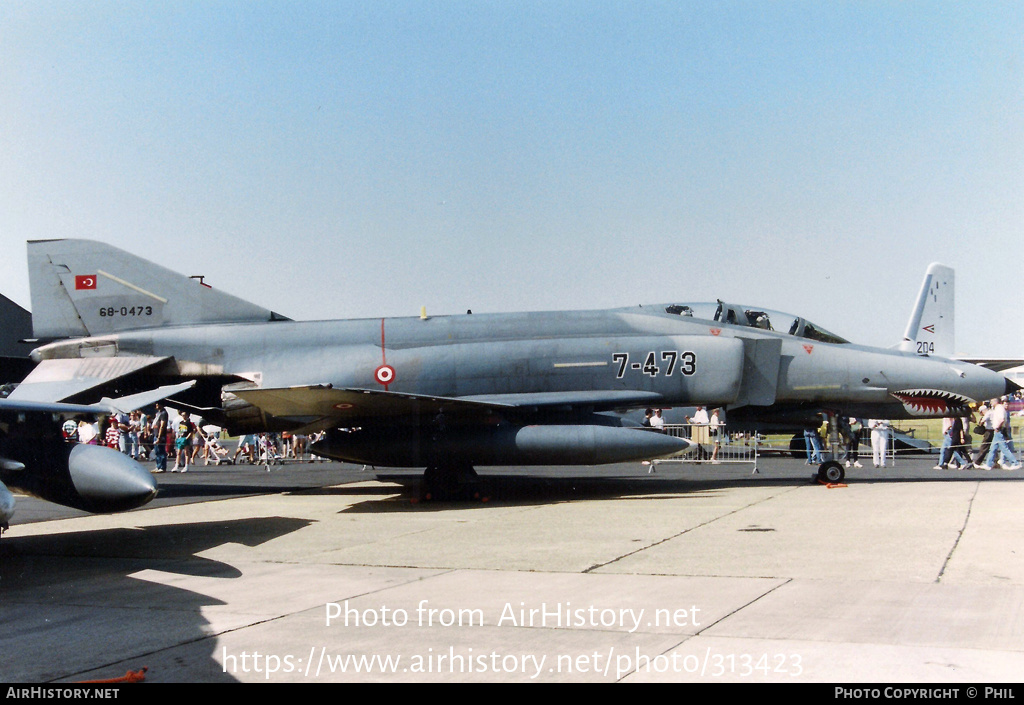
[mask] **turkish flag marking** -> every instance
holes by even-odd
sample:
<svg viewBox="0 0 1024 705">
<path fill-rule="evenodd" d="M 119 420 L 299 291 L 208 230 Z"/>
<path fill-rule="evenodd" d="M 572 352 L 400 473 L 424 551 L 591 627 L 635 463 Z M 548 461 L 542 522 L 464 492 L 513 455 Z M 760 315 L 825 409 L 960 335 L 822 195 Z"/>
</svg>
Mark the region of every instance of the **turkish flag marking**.
<svg viewBox="0 0 1024 705">
<path fill-rule="evenodd" d="M 96 282 L 97 280 L 96 275 L 77 275 L 75 278 L 75 290 L 92 290 L 96 289 Z"/>
</svg>

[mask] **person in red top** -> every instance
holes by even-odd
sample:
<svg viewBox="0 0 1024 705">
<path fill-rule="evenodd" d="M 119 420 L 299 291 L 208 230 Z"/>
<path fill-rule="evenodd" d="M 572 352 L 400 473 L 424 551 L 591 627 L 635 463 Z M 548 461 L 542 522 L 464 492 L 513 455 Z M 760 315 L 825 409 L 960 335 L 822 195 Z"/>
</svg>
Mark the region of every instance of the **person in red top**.
<svg viewBox="0 0 1024 705">
<path fill-rule="evenodd" d="M 107 446 L 115 449 L 119 449 L 120 439 L 120 432 L 119 423 L 116 416 L 111 416 L 108 421 L 108 424 L 105 433 L 104 439 Z"/>
</svg>

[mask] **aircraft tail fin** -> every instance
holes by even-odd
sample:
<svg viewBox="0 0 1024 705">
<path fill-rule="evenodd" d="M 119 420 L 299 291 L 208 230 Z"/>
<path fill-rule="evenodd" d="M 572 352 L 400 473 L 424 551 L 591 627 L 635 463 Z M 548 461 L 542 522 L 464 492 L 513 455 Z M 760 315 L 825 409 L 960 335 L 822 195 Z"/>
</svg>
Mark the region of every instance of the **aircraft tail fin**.
<svg viewBox="0 0 1024 705">
<path fill-rule="evenodd" d="M 193 324 L 287 320 L 269 310 L 216 290 L 192 278 L 172 271 L 136 255 L 106 244 L 87 240 L 66 239 L 28 242 L 28 258 L 34 335 L 38 338 L 50 338 L 92 336 L 129 330 Z"/>
<path fill-rule="evenodd" d="M 921 355 L 934 355 L 944 357 L 953 357 L 955 352 L 954 300 L 955 288 L 955 278 L 953 268 L 933 262 L 928 268 L 899 349 Z"/>
<path fill-rule="evenodd" d="M 31 314 L 16 303 L 0 294 L 0 319 L 3 323 L 0 333 L 0 385 L 20 381 L 30 372 L 34 365 L 29 356 L 34 346 L 21 341 L 32 338 L 32 321 Z"/>
</svg>

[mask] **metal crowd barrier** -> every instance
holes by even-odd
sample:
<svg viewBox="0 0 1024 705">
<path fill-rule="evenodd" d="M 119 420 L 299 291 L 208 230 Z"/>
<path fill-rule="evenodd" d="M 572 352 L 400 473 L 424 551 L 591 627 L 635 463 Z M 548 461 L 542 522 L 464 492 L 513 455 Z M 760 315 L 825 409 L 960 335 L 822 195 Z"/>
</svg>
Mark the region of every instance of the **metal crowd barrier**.
<svg viewBox="0 0 1024 705">
<path fill-rule="evenodd" d="M 753 472 L 757 473 L 757 468 L 759 437 L 755 434 L 730 434 L 724 424 L 720 424 L 716 430 L 705 424 L 666 424 L 664 430 L 665 434 L 690 440 L 694 443 L 686 450 L 675 455 L 652 461 L 656 464 L 667 463 L 723 464 L 749 463 L 753 465 Z"/>
<path fill-rule="evenodd" d="M 675 437 L 685 438 L 700 444 L 700 450 L 695 446 L 673 456 L 655 460 L 653 464 L 668 463 L 717 464 L 722 463 L 749 463 L 753 465 L 753 472 L 757 472 L 758 456 L 773 452 L 773 446 L 756 434 L 730 434 L 724 424 L 719 426 L 717 435 L 713 437 L 709 425 L 679 424 L 666 424 L 664 432 Z M 913 448 L 897 448 L 895 433 L 889 432 L 884 456 L 888 466 L 894 466 L 901 456 L 923 452 Z M 844 462 L 848 459 L 845 446 L 836 439 L 822 439 L 822 446 L 825 459 Z M 871 433 L 865 428 L 860 435 L 858 452 L 859 460 L 863 465 L 870 467 L 872 460 Z M 1013 436 L 1015 454 L 1018 462 L 1024 461 L 1024 424 L 1015 424 Z M 925 439 L 933 446 L 924 453 L 938 457 L 942 441 L 941 437 L 937 439 Z M 975 436 L 970 450 L 973 456 L 979 449 L 979 437 Z M 774 452 L 789 453 L 789 435 L 784 448 L 775 447 Z"/>
</svg>

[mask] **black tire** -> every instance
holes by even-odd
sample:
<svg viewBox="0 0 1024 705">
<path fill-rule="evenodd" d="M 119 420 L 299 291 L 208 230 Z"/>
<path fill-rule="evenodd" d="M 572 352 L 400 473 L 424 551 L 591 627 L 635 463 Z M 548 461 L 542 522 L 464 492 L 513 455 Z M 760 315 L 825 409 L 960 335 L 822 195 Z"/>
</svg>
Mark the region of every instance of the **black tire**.
<svg viewBox="0 0 1024 705">
<path fill-rule="evenodd" d="M 841 483 L 845 478 L 845 470 L 841 463 L 834 461 L 828 461 L 819 466 L 817 476 L 820 481 L 831 484 Z"/>
<path fill-rule="evenodd" d="M 424 498 L 436 500 L 455 500 L 472 498 L 477 488 L 479 478 L 471 465 L 455 465 L 445 467 L 431 466 L 426 469 L 424 474 L 423 491 Z"/>
</svg>

